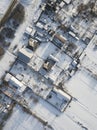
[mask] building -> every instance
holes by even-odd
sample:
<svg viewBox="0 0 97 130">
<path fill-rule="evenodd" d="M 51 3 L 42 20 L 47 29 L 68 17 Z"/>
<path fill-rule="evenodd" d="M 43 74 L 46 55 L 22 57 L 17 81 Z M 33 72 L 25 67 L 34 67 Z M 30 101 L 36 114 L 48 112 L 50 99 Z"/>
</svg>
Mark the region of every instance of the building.
<svg viewBox="0 0 97 130">
<path fill-rule="evenodd" d="M 63 0 L 66 4 L 70 4 L 71 0 Z"/>
<path fill-rule="evenodd" d="M 39 42 L 36 40 L 32 38 L 30 38 L 28 42 L 28 44 L 27 48 L 32 49 L 30 50 L 35 51 L 39 45 Z"/>
<path fill-rule="evenodd" d="M 43 65 L 43 69 L 47 70 L 45 71 L 50 71 L 52 67 L 53 67 L 56 62 L 57 61 L 52 60 L 54 59 L 48 58 L 47 59 L 44 63 Z"/>
<path fill-rule="evenodd" d="M 30 36 L 33 31 L 33 30 L 29 25 L 25 30 L 24 35 L 28 37 Z"/>
<path fill-rule="evenodd" d="M 60 111 L 63 112 L 67 106 L 70 102 L 71 100 L 71 96 L 70 96 L 66 93 L 59 89 L 54 88 L 49 94 L 50 95 L 48 95 L 46 100 L 52 105 Z"/>
<path fill-rule="evenodd" d="M 67 39 L 63 36 L 57 33 L 58 34 L 53 34 L 53 36 L 51 37 L 53 37 L 52 41 L 57 47 L 61 49 L 62 47 L 66 45 L 66 43 Z M 52 31 L 52 33 L 53 33 L 53 32 Z"/>
<path fill-rule="evenodd" d="M 18 59 L 27 64 L 29 62 L 33 55 L 33 51 L 27 48 L 23 48 L 19 51 L 18 55 Z"/>
<path fill-rule="evenodd" d="M 18 90 L 18 92 L 22 93 L 26 88 L 26 87 L 23 83 L 18 80 L 13 76 L 10 74 L 8 72 L 5 78 L 5 81 L 9 83 L 9 85 L 13 86 L 13 89 Z"/>
</svg>

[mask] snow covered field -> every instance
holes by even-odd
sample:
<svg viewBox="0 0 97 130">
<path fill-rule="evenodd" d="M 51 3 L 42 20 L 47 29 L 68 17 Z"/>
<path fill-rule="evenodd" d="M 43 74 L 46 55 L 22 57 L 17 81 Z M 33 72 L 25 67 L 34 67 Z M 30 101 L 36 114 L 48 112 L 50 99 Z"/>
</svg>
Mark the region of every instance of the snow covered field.
<svg viewBox="0 0 97 130">
<path fill-rule="evenodd" d="M 13 112 L 11 116 L 8 120 L 6 124 L 3 129 L 4 130 L 53 130 L 43 125 L 39 120 L 32 116 L 24 112 L 22 108 L 20 106 L 16 106 L 13 110 Z"/>
<path fill-rule="evenodd" d="M 71 79 L 71 81 L 66 84 L 67 88 L 69 93 L 75 97 L 85 108 L 97 117 L 97 103 L 96 105 L 97 99 L 97 79 L 96 81 L 95 77 L 92 76 L 91 73 L 90 73 L 84 69 L 81 69 L 83 70 L 77 72 L 75 76 Z"/>
</svg>

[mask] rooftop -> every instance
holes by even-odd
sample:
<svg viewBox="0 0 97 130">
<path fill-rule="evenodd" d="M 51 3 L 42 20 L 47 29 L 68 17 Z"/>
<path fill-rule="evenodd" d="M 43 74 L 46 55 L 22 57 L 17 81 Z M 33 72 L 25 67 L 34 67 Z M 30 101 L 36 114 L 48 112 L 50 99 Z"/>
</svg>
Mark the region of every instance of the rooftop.
<svg viewBox="0 0 97 130">
<path fill-rule="evenodd" d="M 71 97 L 67 94 L 61 90 L 59 90 L 55 88 L 48 94 L 50 95 L 48 95 L 46 100 L 50 103 L 56 108 L 62 112 L 63 112 L 70 101 L 71 99 Z"/>
</svg>

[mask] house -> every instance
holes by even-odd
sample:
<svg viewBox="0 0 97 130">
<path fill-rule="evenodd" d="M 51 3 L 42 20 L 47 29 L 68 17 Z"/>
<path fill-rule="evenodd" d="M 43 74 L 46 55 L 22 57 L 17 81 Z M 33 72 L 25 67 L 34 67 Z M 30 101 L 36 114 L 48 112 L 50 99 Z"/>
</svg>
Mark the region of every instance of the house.
<svg viewBox="0 0 97 130">
<path fill-rule="evenodd" d="M 29 62 L 33 55 L 33 51 L 28 48 L 24 48 L 20 49 L 20 50 L 18 54 L 18 59 L 27 64 Z"/>
<path fill-rule="evenodd" d="M 55 37 L 60 41 L 63 43 L 65 43 L 67 39 L 63 36 L 57 33 L 58 34 L 55 34 L 54 38 Z"/>
<path fill-rule="evenodd" d="M 27 48 L 33 51 L 35 51 L 39 45 L 39 42 L 36 40 L 32 38 L 30 38 L 28 42 L 28 44 Z"/>
<path fill-rule="evenodd" d="M 59 5 L 61 8 L 66 4 L 62 1 Z"/>
<path fill-rule="evenodd" d="M 48 57 L 47 58 L 44 62 L 42 66 L 39 71 L 39 73 L 48 79 L 53 82 L 54 81 L 49 78 L 49 73 L 53 72 L 52 71 L 53 66 L 54 68 L 56 61 L 57 63 L 57 59 L 51 55 Z"/>
<path fill-rule="evenodd" d="M 25 30 L 24 35 L 27 35 L 25 36 L 29 37 L 33 31 L 33 29 L 32 28 L 28 26 Z"/>
<path fill-rule="evenodd" d="M 71 96 L 59 89 L 55 88 L 52 90 L 51 90 L 46 99 L 47 101 L 48 102 L 52 105 L 57 109 L 62 112 L 63 112 L 70 102 L 71 100 Z"/>
<path fill-rule="evenodd" d="M 71 0 L 63 0 L 66 4 L 70 4 Z"/>
<path fill-rule="evenodd" d="M 47 70 L 45 71 L 50 71 L 52 67 L 53 67 L 56 62 L 51 56 L 47 58 L 47 61 L 46 59 L 43 65 L 43 69 Z"/>
<path fill-rule="evenodd" d="M 76 40 L 80 40 L 79 39 L 74 32 L 70 31 L 69 30 L 69 35 L 70 35 L 76 39 Z"/>
<path fill-rule="evenodd" d="M 58 66 L 57 65 L 57 64 L 53 66 L 50 72 L 45 75 L 46 78 L 50 80 L 53 84 L 56 84 L 56 80 L 57 81 L 59 76 L 62 71 L 62 69 Z"/>
<path fill-rule="evenodd" d="M 36 27 L 39 27 L 37 28 L 43 29 L 44 25 L 43 26 L 42 22 L 37 22 Z"/>
<path fill-rule="evenodd" d="M 5 81 L 8 82 L 9 85 L 13 87 L 13 89 L 18 90 L 18 92 L 22 93 L 25 89 L 27 87 L 25 85 L 13 76 L 11 74 L 7 73 L 7 75 L 5 77 Z"/>
<path fill-rule="evenodd" d="M 61 49 L 62 46 L 66 44 L 67 39 L 63 36 L 57 33 L 58 34 L 54 34 L 53 36 L 53 40 L 52 41 L 57 47 Z"/>
</svg>

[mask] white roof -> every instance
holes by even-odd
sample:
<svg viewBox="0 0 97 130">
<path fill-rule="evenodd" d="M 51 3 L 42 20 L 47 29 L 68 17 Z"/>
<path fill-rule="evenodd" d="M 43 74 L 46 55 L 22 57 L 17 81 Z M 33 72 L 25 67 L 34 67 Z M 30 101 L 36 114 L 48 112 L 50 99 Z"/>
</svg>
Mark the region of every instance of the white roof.
<svg viewBox="0 0 97 130">
<path fill-rule="evenodd" d="M 56 88 L 54 88 L 49 94 L 47 98 L 47 101 L 57 108 L 59 110 L 62 112 L 63 112 L 65 108 L 68 104 L 71 99 L 71 97 L 67 94 L 61 90 L 60 90 Z M 51 96 L 50 98 L 48 97 Z M 64 102 L 65 101 L 67 102 Z"/>
<path fill-rule="evenodd" d="M 22 48 L 19 52 L 30 58 L 32 58 L 33 54 L 33 51 L 27 48 Z"/>
<path fill-rule="evenodd" d="M 61 98 L 59 99 L 66 98 L 68 101 L 71 100 L 71 97 L 66 93 L 59 89 L 55 88 L 53 90 L 57 93 L 57 97 Z"/>
<path fill-rule="evenodd" d="M 42 29 L 44 27 L 42 23 L 39 22 L 35 25 L 38 27 Z"/>
<path fill-rule="evenodd" d="M 23 92 L 25 90 L 26 86 L 24 85 L 18 80 L 14 77 L 12 76 L 10 80 L 10 81 L 12 84 L 17 86 L 19 92 Z"/>
<path fill-rule="evenodd" d="M 8 73 L 7 73 L 5 77 L 5 81 L 7 81 L 7 82 L 11 79 L 12 75 Z"/>
<path fill-rule="evenodd" d="M 48 78 L 49 77 L 54 83 L 56 81 L 58 77 L 62 70 L 62 69 L 55 65 L 56 66 L 53 66 L 51 70 L 45 77 Z"/>
<path fill-rule="evenodd" d="M 25 31 L 27 34 L 31 34 L 32 32 L 32 28 L 31 27 L 27 27 Z"/>
<path fill-rule="evenodd" d="M 72 1 L 70 0 L 62 0 L 68 4 Z"/>
<path fill-rule="evenodd" d="M 21 82 L 11 75 L 12 74 L 7 73 L 6 78 L 5 76 L 5 81 L 9 82 L 10 81 L 13 86 L 16 85 L 14 86 L 18 86 L 17 87 L 19 91 L 19 92 L 23 92 L 25 90 L 26 86 L 21 83 L 23 82 Z"/>
</svg>

